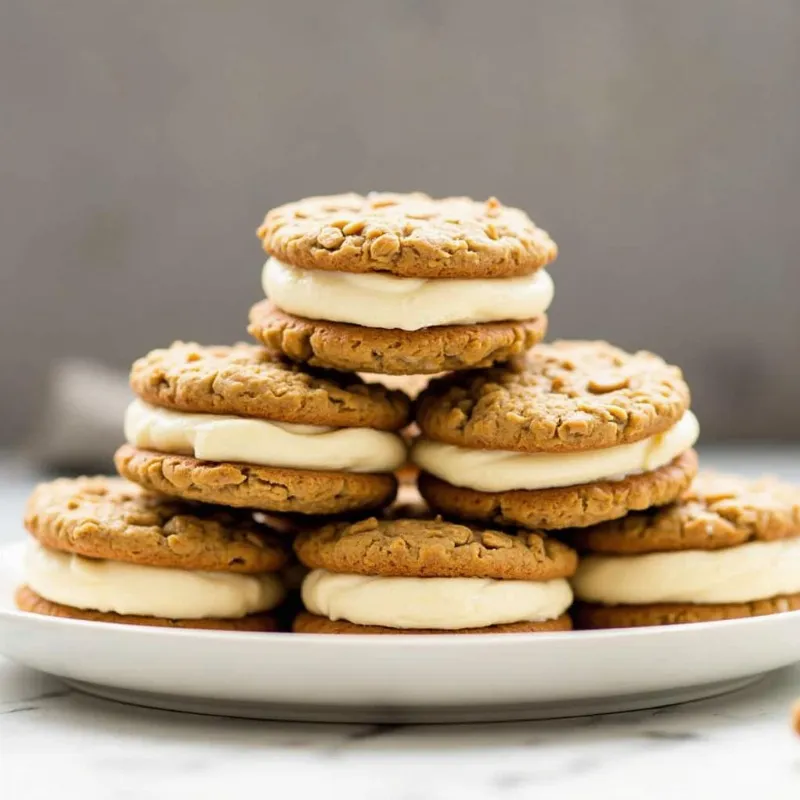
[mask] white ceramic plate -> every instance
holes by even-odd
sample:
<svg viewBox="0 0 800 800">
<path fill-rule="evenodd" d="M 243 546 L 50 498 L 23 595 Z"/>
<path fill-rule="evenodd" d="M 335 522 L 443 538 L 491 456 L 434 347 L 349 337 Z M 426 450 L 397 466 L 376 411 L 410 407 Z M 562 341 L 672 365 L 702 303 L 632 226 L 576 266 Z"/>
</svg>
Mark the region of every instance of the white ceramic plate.
<svg viewBox="0 0 800 800">
<path fill-rule="evenodd" d="M 637 709 L 707 697 L 744 686 L 767 672 L 800 660 L 800 611 L 735 621 L 624 630 L 543 634 L 431 636 L 327 636 L 170 630 L 50 618 L 16 611 L 11 597 L 20 580 L 22 543 L 0 548 L 0 652 L 18 662 L 60 677 L 81 691 L 124 702 L 194 712 L 277 719 L 374 722 L 454 722 L 545 718 Z"/>
</svg>

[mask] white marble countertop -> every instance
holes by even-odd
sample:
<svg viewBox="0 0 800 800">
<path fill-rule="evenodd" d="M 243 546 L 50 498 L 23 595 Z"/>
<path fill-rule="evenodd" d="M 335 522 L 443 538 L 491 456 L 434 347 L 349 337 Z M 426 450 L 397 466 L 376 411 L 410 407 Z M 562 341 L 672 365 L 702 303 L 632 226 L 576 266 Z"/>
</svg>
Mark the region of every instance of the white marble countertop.
<svg viewBox="0 0 800 800">
<path fill-rule="evenodd" d="M 742 797 L 800 798 L 800 739 L 792 734 L 789 722 L 790 704 L 800 693 L 800 665 L 770 675 L 753 687 L 715 699 L 654 710 L 553 721 L 451 726 L 387 726 L 290 723 L 212 718 L 126 706 L 81 695 L 53 679 L 0 658 L 0 798 L 106 800 L 171 797 L 228 798 L 238 790 L 294 797 L 400 800 L 540 797 L 633 799 Z M 800 481 L 800 450 L 757 450 L 746 451 L 706 450 L 704 463 L 753 473 L 768 470 Z M 0 460 L 0 542 L 18 538 L 21 506 L 36 476 L 19 464 Z"/>
<path fill-rule="evenodd" d="M 791 735 L 788 713 L 791 700 L 800 690 L 800 668 L 774 673 L 757 685 L 725 697 L 654 710 L 556 721 L 450 726 L 385 726 L 288 723 L 213 718 L 137 708 L 91 698 L 65 689 L 58 681 L 0 660 L 0 798 L 81 798 L 85 800 L 126 800 L 143 797 L 228 798 L 239 788 L 292 797 L 399 800 L 545 797 L 639 799 L 723 797 L 737 790 L 763 799 L 800 797 L 800 739 Z"/>
</svg>

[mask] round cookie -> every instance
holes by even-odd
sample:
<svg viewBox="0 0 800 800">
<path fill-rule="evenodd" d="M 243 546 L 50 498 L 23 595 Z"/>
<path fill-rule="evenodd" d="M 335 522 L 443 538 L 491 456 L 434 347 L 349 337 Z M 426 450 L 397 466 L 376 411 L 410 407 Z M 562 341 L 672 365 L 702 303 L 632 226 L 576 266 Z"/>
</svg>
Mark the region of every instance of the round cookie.
<svg viewBox="0 0 800 800">
<path fill-rule="evenodd" d="M 586 629 L 635 627 L 717 621 L 766 615 L 796 610 L 800 609 L 800 594 L 791 594 L 744 603 L 706 604 L 676 603 L 664 603 L 645 605 L 625 605 L 609 606 L 579 602 L 573 607 L 572 612 L 577 627 Z"/>
<path fill-rule="evenodd" d="M 630 514 L 622 519 L 572 533 L 570 541 L 580 549 L 593 552 L 624 555 L 692 549 L 709 550 L 731 547 L 754 541 L 772 541 L 800 535 L 800 490 L 770 477 L 752 480 L 733 475 L 700 473 L 676 504 L 642 513 Z"/>
<path fill-rule="evenodd" d="M 434 374 L 449 370 L 460 370 L 487 367 L 521 354 L 543 339 L 547 328 L 547 317 L 543 314 L 533 320 L 439 326 L 410 331 L 366 327 L 352 324 L 302 318 L 281 311 L 268 300 L 262 300 L 251 308 L 248 332 L 271 352 L 313 366 L 349 371 L 402 375 Z"/>
<path fill-rule="evenodd" d="M 188 505 L 146 492 L 138 486 L 118 478 L 96 477 L 82 477 L 74 479 L 61 479 L 39 485 L 28 500 L 25 515 L 25 527 L 44 547 L 76 553 L 86 557 L 129 562 L 150 566 L 195 570 L 247 573 L 271 572 L 279 570 L 288 560 L 288 551 L 284 542 L 267 526 L 257 523 L 250 514 L 232 511 L 212 506 Z"/>
<path fill-rule="evenodd" d="M 401 466 L 408 449 L 399 432 L 409 422 L 410 400 L 403 392 L 367 382 L 355 375 L 301 368 L 269 355 L 265 348 L 246 344 L 212 347 L 176 341 L 171 347 L 154 351 L 133 364 L 130 383 L 138 398 L 129 410 L 125 426 L 127 442 L 116 452 L 115 463 L 120 474 L 150 490 L 186 500 L 281 513 L 338 514 L 350 511 L 378 509 L 393 499 L 398 481 L 392 472 Z"/>
<path fill-rule="evenodd" d="M 439 519 L 384 519 L 370 518 L 354 523 L 332 523 L 318 530 L 302 533 L 294 541 L 295 551 L 303 564 L 312 569 L 323 569 L 333 572 L 390 577 L 470 577 L 535 581 L 545 581 L 572 576 L 577 565 L 577 555 L 570 547 L 541 533 L 525 532 L 515 535 L 493 530 L 481 530 Z"/>
<path fill-rule="evenodd" d="M 15 604 L 21 610 L 41 615 L 87 621 L 156 627 L 229 631 L 270 632 L 278 630 L 277 620 L 269 613 L 252 614 L 236 619 L 202 619 L 176 620 L 163 618 L 132 615 L 125 615 L 75 608 L 46 600 L 27 586 L 21 586 L 15 594 Z"/>
<path fill-rule="evenodd" d="M 119 478 L 99 476 L 57 480 L 37 486 L 26 506 L 25 526 L 33 537 L 24 561 L 24 584 L 16 591 L 16 605 L 22 610 L 44 615 L 91 621 L 164 627 L 263 631 L 276 630 L 276 623 L 270 611 L 281 603 L 285 589 L 277 574 L 290 560 L 289 542 L 249 513 L 216 507 L 183 503 L 146 491 Z"/>
<path fill-rule="evenodd" d="M 603 341 L 561 341 L 538 346 L 523 359 L 506 366 L 480 372 L 451 375 L 432 381 L 417 401 L 417 422 L 424 436 L 440 442 L 468 448 L 533 452 L 568 453 L 633 443 L 663 432 L 673 426 L 689 408 L 690 393 L 679 369 L 664 362 L 660 357 L 644 351 L 630 354 Z"/>
<path fill-rule="evenodd" d="M 697 436 L 698 423 L 689 410 L 690 394 L 679 369 L 648 352 L 629 354 L 603 341 L 563 341 L 542 345 L 504 367 L 449 375 L 433 380 L 416 400 L 416 420 L 422 435 L 412 448 L 411 458 L 422 471 L 418 485 L 428 504 L 443 514 L 486 522 L 550 529 L 587 526 L 674 501 L 689 484 L 697 469 L 696 457 L 691 448 Z"/>
<path fill-rule="evenodd" d="M 540 532 L 520 531 L 516 533 L 476 528 L 426 515 L 401 517 L 392 515 L 391 508 L 383 517 L 333 523 L 300 533 L 293 542 L 298 560 L 310 570 L 303 583 L 301 594 L 305 610 L 294 620 L 294 632 L 375 634 L 530 633 L 572 629 L 567 612 L 573 597 L 568 581 L 578 567 L 577 553 L 567 545 Z"/>
<path fill-rule="evenodd" d="M 288 513 L 333 515 L 358 510 L 378 509 L 392 502 L 397 492 L 397 478 L 392 474 L 379 474 L 305 470 L 267 467 L 233 462 L 212 462 L 175 454 L 168 454 L 122 445 L 115 454 L 115 465 L 120 474 L 149 490 L 192 501 Z"/>
<path fill-rule="evenodd" d="M 418 635 L 443 634 L 442 630 L 428 629 L 402 629 L 371 625 L 359 625 L 342 620 L 333 621 L 321 616 L 301 611 L 295 618 L 292 629 L 296 633 L 323 634 L 381 634 Z M 556 619 L 539 622 L 524 622 L 501 624 L 480 628 L 470 628 L 446 631 L 450 634 L 542 633 L 572 630 L 572 622 L 568 614 L 564 614 Z"/>
<path fill-rule="evenodd" d="M 579 602 L 576 606 L 576 621 L 580 627 L 603 628 L 677 624 L 758 616 L 800 609 L 800 574 L 796 574 L 800 558 L 800 489 L 771 478 L 749 479 L 733 475 L 702 472 L 675 504 L 581 530 L 569 531 L 569 541 L 587 554 L 573 584 Z"/>
<path fill-rule="evenodd" d="M 365 382 L 353 374 L 303 370 L 296 365 L 275 358 L 259 346 L 242 343 L 231 346 L 202 346 L 195 343 L 176 342 L 168 348 L 155 350 L 133 364 L 130 379 L 132 389 L 139 397 L 150 404 L 193 413 L 227 414 L 276 420 L 288 423 L 348 427 L 367 427 L 382 430 L 398 430 L 408 423 L 410 403 L 404 392 Z"/>
<path fill-rule="evenodd" d="M 446 515 L 504 525 L 517 525 L 532 529 L 541 528 L 548 530 L 584 527 L 623 517 L 630 512 L 671 503 L 690 485 L 698 469 L 697 455 L 693 449 L 685 452 L 668 464 L 653 471 L 629 476 L 617 481 L 601 481 L 569 487 L 533 490 L 514 490 L 502 492 L 483 492 L 452 485 L 425 472 L 420 474 L 418 485 L 421 493 L 430 506 Z"/>
<path fill-rule="evenodd" d="M 538 228 L 523 211 L 501 205 L 494 197 L 483 203 L 462 197 L 434 199 L 424 194 L 371 193 L 366 196 L 351 194 L 314 197 L 280 206 L 268 212 L 257 232 L 267 253 L 286 263 L 303 268 L 360 273 L 382 272 L 400 277 L 423 278 L 488 278 L 527 275 L 554 260 L 557 254 L 556 245 L 545 231 Z"/>
</svg>

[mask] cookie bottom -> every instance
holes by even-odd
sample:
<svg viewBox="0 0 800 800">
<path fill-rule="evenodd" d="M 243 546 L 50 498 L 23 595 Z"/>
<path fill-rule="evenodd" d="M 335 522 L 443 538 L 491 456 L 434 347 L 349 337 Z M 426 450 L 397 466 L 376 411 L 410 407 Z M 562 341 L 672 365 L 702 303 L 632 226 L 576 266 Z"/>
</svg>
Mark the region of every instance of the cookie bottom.
<svg viewBox="0 0 800 800">
<path fill-rule="evenodd" d="M 269 349 L 293 360 L 316 366 L 351 371 L 398 375 L 416 375 L 485 367 L 505 361 L 524 352 L 543 339 L 547 329 L 547 317 L 543 314 L 531 320 L 438 326 L 412 331 L 372 328 L 352 324 L 302 318 L 281 311 L 268 300 L 262 300 L 250 310 L 249 333 Z"/>
<path fill-rule="evenodd" d="M 559 529 L 588 526 L 622 517 L 631 511 L 640 510 L 673 502 L 687 489 L 698 470 L 697 456 L 694 450 L 689 450 L 661 468 L 615 481 L 603 481 L 569 487 L 535 490 L 520 490 L 490 493 L 454 486 L 427 473 L 421 473 L 419 481 L 420 492 L 431 507 L 443 514 L 473 520 L 526 527 L 532 529 Z"/>
<path fill-rule="evenodd" d="M 15 603 L 20 610 L 41 615 L 81 620 L 143 626 L 193 629 L 264 632 L 278 631 L 277 620 L 269 613 L 252 614 L 238 619 L 172 619 L 134 615 L 127 615 L 76 608 L 47 600 L 24 584 L 15 592 Z"/>
<path fill-rule="evenodd" d="M 605 606 L 599 604 L 577 603 L 572 610 L 577 627 L 587 629 L 616 628 L 684 624 L 699 622 L 726 620 L 774 614 L 800 609 L 800 594 L 792 594 L 746 603 L 711 604 L 667 603 L 662 604 Z"/>
<path fill-rule="evenodd" d="M 527 633 L 568 631 L 572 630 L 572 620 L 568 614 L 564 614 L 556 619 L 540 622 L 524 622 L 501 624 L 487 627 L 452 630 L 422 629 L 401 629 L 372 625 L 359 625 L 343 620 L 333 621 L 306 611 L 301 611 L 294 620 L 293 629 L 294 633 L 341 634 L 417 635 L 442 634 L 454 634 Z"/>
<path fill-rule="evenodd" d="M 355 511 L 377 510 L 391 503 L 397 492 L 397 480 L 393 474 L 371 474 L 277 468 L 230 462 L 220 463 L 200 460 L 187 456 L 160 453 L 124 445 L 115 453 L 115 465 L 122 476 L 150 490 L 192 501 L 284 513 L 331 515 Z"/>
</svg>

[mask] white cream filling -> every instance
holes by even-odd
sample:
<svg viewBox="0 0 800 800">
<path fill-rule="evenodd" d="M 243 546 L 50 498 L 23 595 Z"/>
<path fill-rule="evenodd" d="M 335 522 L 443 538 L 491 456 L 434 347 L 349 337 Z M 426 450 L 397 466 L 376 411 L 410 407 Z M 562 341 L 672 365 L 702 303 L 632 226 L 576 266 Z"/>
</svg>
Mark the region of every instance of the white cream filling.
<svg viewBox="0 0 800 800">
<path fill-rule="evenodd" d="M 581 600 L 608 605 L 632 605 L 662 603 L 743 603 L 800 592 L 800 538 L 766 542 L 758 541 L 715 551 L 688 550 L 627 556 L 591 555 L 583 558 L 573 579 L 574 594 Z"/>
<path fill-rule="evenodd" d="M 304 579 L 301 592 L 306 610 L 333 620 L 345 620 L 355 624 L 384 626 L 394 628 L 452 630 L 526 621 L 542 621 L 556 619 L 568 609 L 572 601 L 572 593 L 567 579 L 556 579 L 542 582 L 475 578 L 441 578 L 387 577 L 332 573 L 322 569 L 315 569 Z"/>
<path fill-rule="evenodd" d="M 184 570 L 146 566 L 108 560 L 93 559 L 50 549 L 32 541 L 26 551 L 24 567 L 25 581 L 34 591 L 47 600 L 81 609 L 174 619 L 196 619 L 205 618 L 232 619 L 274 608 L 282 601 L 285 592 L 280 578 L 272 573 L 252 574 Z"/>
<path fill-rule="evenodd" d="M 393 328 L 412 331 L 434 326 L 531 319 L 545 312 L 552 301 L 554 289 L 552 280 L 547 272 L 540 270 L 529 276 L 486 279 L 436 279 L 406 278 L 377 274 L 360 274 L 296 268 L 272 258 L 266 262 L 262 274 L 262 284 L 266 295 L 283 311 L 307 318 L 349 323 L 374 328 Z"/>
<path fill-rule="evenodd" d="M 335 428 L 221 415 L 189 413 L 156 407 L 137 399 L 128 407 L 125 418 L 125 436 L 129 444 L 140 448 L 192 456 L 198 459 L 217 462 L 232 461 L 266 466 L 302 469 L 359 472 L 391 472 L 406 463 L 407 448 L 401 437 L 394 433 L 365 428 Z"/>
<path fill-rule="evenodd" d="M 419 467 L 453 485 L 486 492 L 541 489 L 572 486 L 603 480 L 619 480 L 630 475 L 651 471 L 667 464 L 694 445 L 699 435 L 699 423 L 692 411 L 687 411 L 677 423 L 665 432 L 632 444 L 576 453 L 532 453 L 496 450 L 469 449 L 421 438 L 415 442 L 411 451 L 411 459 Z"/>
</svg>

